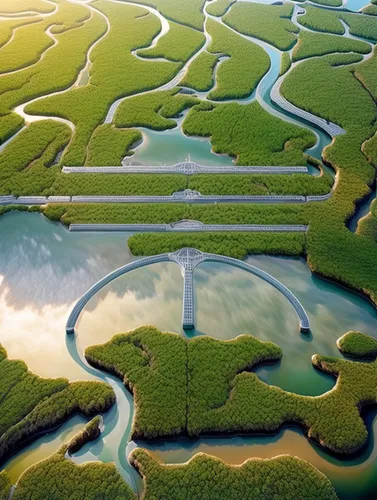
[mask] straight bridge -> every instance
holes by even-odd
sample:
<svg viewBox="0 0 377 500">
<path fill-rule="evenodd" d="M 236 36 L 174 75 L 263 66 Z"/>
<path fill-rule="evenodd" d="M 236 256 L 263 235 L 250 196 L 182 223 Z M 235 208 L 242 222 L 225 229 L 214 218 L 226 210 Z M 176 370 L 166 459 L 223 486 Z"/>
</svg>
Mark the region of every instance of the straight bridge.
<svg viewBox="0 0 377 500">
<path fill-rule="evenodd" d="M 307 166 L 237 166 L 233 165 L 227 166 L 212 166 L 202 165 L 190 160 L 171 165 L 161 165 L 157 166 L 149 165 L 145 165 L 101 166 L 63 166 L 62 172 L 66 174 L 95 174 L 166 174 L 181 174 L 185 175 L 206 174 L 295 174 L 299 173 L 308 174 L 309 172 Z"/>
<path fill-rule="evenodd" d="M 76 324 L 82 311 L 91 298 L 100 290 L 115 279 L 131 271 L 151 264 L 170 261 L 178 264 L 182 270 L 184 282 L 182 325 L 184 329 L 193 329 L 195 326 L 195 321 L 193 275 L 194 269 L 200 264 L 205 261 L 219 262 L 240 268 L 260 278 L 269 283 L 279 291 L 287 298 L 294 308 L 299 318 L 300 328 L 301 332 L 310 332 L 310 323 L 306 312 L 300 302 L 292 292 L 282 283 L 265 271 L 243 261 L 233 258 L 209 253 L 205 253 L 193 248 L 183 248 L 175 252 L 168 253 L 147 257 L 130 263 L 112 272 L 103 278 L 94 285 L 78 300 L 71 313 L 66 324 L 66 330 L 67 334 L 73 334 L 75 331 Z"/>
</svg>

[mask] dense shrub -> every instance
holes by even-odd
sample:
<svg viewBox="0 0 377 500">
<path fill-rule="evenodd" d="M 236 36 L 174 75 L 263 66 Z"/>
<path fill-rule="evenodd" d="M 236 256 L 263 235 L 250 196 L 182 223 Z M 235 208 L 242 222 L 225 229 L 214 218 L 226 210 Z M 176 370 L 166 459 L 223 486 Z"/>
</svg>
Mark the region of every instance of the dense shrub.
<svg viewBox="0 0 377 500">
<path fill-rule="evenodd" d="M 230 6 L 234 4 L 236 0 L 217 0 L 215 1 L 210 3 L 206 8 L 207 13 L 213 16 L 219 17 L 224 15 L 229 8 Z"/>
<path fill-rule="evenodd" d="M 3 18 L 1 24 L 2 28 L 0 31 L 0 48 L 4 45 L 9 42 L 12 37 L 13 33 L 17 28 L 35 23 L 40 22 L 40 18 L 37 14 L 36 16 L 31 16 L 19 18 L 12 19 L 12 18 L 7 19 Z"/>
<path fill-rule="evenodd" d="M 178 250 L 184 247 L 193 247 L 205 252 L 231 256 L 237 258 L 242 259 L 248 254 L 296 255 L 303 255 L 305 250 L 305 235 L 301 233 L 228 233 L 209 233 L 149 234 L 136 234 L 131 236 L 128 241 L 129 248 L 134 255 L 144 255 L 146 256 Z"/>
<path fill-rule="evenodd" d="M 116 374 L 135 395 L 135 413 L 132 437 L 147 439 L 178 436 L 187 433 L 192 437 L 213 433 L 233 433 L 274 432 L 285 423 L 293 422 L 306 428 L 310 437 L 334 452 L 348 454 L 354 453 L 364 445 L 369 434 L 361 416 L 363 406 L 377 403 L 377 361 L 370 363 L 353 362 L 332 357 L 314 355 L 312 361 L 314 366 L 338 379 L 334 388 L 322 395 L 314 397 L 297 395 L 262 382 L 252 370 L 260 363 L 280 360 L 281 348 L 269 342 L 262 342 L 251 336 L 243 335 L 232 341 L 221 341 L 207 337 L 197 337 L 191 340 L 186 340 L 176 334 L 162 333 L 152 327 L 142 327 L 130 333 L 117 335 L 108 343 L 88 348 L 84 354 L 91 365 Z"/>
<path fill-rule="evenodd" d="M 305 5 L 305 9 L 306 13 L 303 15 L 298 17 L 298 22 L 304 26 L 310 29 L 317 31 L 328 33 L 332 33 L 341 35 L 345 33 L 345 30 L 339 18 L 338 12 L 336 10 L 332 10 L 319 8 L 309 5 Z"/>
<path fill-rule="evenodd" d="M 64 117 L 75 124 L 75 134 L 63 159 L 65 165 L 84 165 L 87 153 L 87 146 L 94 131 L 104 120 L 111 105 L 114 101 L 121 97 L 152 89 L 170 81 L 178 71 L 181 65 L 177 63 L 164 61 L 152 61 L 145 59 L 138 59 L 132 55 L 132 51 L 138 48 L 148 46 L 157 34 L 160 28 L 160 22 L 156 16 L 140 16 L 145 13 L 144 9 L 119 3 L 102 2 L 96 5 L 109 19 L 111 29 L 101 43 L 96 46 L 91 55 L 92 64 L 89 84 L 83 87 L 74 88 L 64 93 L 47 97 L 28 106 L 27 111 L 31 113 Z"/>
<path fill-rule="evenodd" d="M 279 174 L 270 175 L 256 174 L 247 175 L 237 174 L 229 174 L 225 175 L 217 174 L 199 174 L 201 175 L 191 176 L 188 183 L 190 189 L 196 190 L 203 194 L 207 194 L 230 195 L 234 194 L 267 195 L 319 195 L 328 193 L 331 189 L 333 180 L 329 174 L 325 174 L 321 176 L 313 176 L 305 174 L 295 174 L 291 175 Z"/>
<path fill-rule="evenodd" d="M 177 2 L 170 0 L 137 0 L 133 3 L 143 4 L 155 7 L 164 16 L 168 19 L 170 19 L 179 23 L 199 30 L 203 30 L 203 20 L 204 22 L 203 9 L 205 0 L 194 0 Z"/>
<path fill-rule="evenodd" d="M 15 113 L 10 113 L 0 117 L 0 144 L 4 143 L 8 139 L 14 135 L 17 131 L 21 129 L 24 121 L 20 116 Z"/>
<path fill-rule="evenodd" d="M 247 106 L 234 103 L 219 105 L 204 103 L 191 109 L 183 123 L 183 130 L 187 135 L 209 137 L 216 153 L 226 153 L 237 158 L 237 164 L 242 165 L 302 165 L 306 163 L 303 154 L 303 150 L 315 144 L 314 135 L 309 131 L 290 123 L 281 120 L 265 111 L 256 101 Z"/>
<path fill-rule="evenodd" d="M 241 2 L 233 5 L 232 7 L 224 17 L 224 22 L 234 29 L 244 34 L 252 36 L 267 42 L 275 46 L 281 50 L 288 50 L 296 43 L 296 37 L 294 34 L 299 32 L 297 26 L 290 20 L 293 10 L 293 4 L 275 5 L 268 5 L 256 3 L 245 2 Z"/>
<path fill-rule="evenodd" d="M 357 231 L 358 234 L 364 236 L 371 238 L 375 241 L 377 241 L 377 202 L 374 201 L 371 206 L 371 210 L 366 216 L 359 220 Z"/>
<path fill-rule="evenodd" d="M 207 30 L 211 37 L 212 41 L 208 49 L 209 52 L 216 54 L 221 54 L 229 57 L 221 62 L 217 68 L 216 75 L 216 84 L 207 97 L 211 99 L 218 100 L 234 98 L 242 98 L 250 95 L 269 68 L 270 64 L 269 58 L 266 52 L 258 45 L 250 42 L 221 24 L 211 19 L 207 20 Z"/>
<path fill-rule="evenodd" d="M 67 225 L 75 223 L 169 223 L 184 219 L 200 220 L 205 223 L 224 224 L 242 224 L 248 222 L 256 224 L 306 224 L 310 215 L 308 209 L 310 205 L 298 204 L 235 204 L 213 204 L 157 203 L 115 204 L 93 203 L 89 204 L 81 203 L 66 205 L 56 205 L 53 213 L 55 214 L 64 209 L 64 214 L 61 221 Z M 48 216 L 51 208 L 47 207 L 43 212 Z"/>
<path fill-rule="evenodd" d="M 293 50 L 293 59 L 294 61 L 310 57 L 323 55 L 335 52 L 358 52 L 363 54 L 367 54 L 372 50 L 369 44 L 355 39 L 338 36 L 314 33 L 312 32 L 304 30 L 300 32 L 298 43 Z"/>
<path fill-rule="evenodd" d="M 132 433 L 132 440 L 144 437 L 153 438 L 178 436 L 184 432 L 186 423 L 187 381 L 186 364 L 187 360 L 185 340 L 179 335 L 160 332 L 153 327 L 142 327 L 126 335 L 116 335 L 108 343 L 87 348 L 85 352 L 85 357 L 91 365 L 117 375 L 134 395 L 136 409 L 133 422 Z"/>
<path fill-rule="evenodd" d="M 371 336 L 355 331 L 350 331 L 341 337 L 337 342 L 338 347 L 342 353 L 350 356 L 372 358 L 377 358 L 377 340 Z"/>
<path fill-rule="evenodd" d="M 347 66 L 343 64 L 352 63 L 357 56 L 347 55 L 333 55 L 301 63 L 288 75 L 283 83 L 282 92 L 291 102 L 320 116 L 340 124 L 347 130 L 347 134 L 338 136 L 323 153 L 324 159 L 337 171 L 338 181 L 334 196 L 328 202 L 307 207 L 307 215 L 310 221 L 307 241 L 308 263 L 314 272 L 353 288 L 368 296 L 377 304 L 377 278 L 373 271 L 377 255 L 377 245 L 372 239 L 351 233 L 344 225 L 355 211 L 355 204 L 370 194 L 369 186 L 375 181 L 375 170 L 368 162 L 366 157 L 362 152 L 365 141 L 374 136 L 376 129 L 376 108 L 372 96 L 377 92 L 372 74 L 376 63 L 376 53 L 372 58 L 361 64 Z"/>
<path fill-rule="evenodd" d="M 289 52 L 283 52 L 281 59 L 280 75 L 282 75 L 284 74 L 290 69 L 292 61 L 291 62 L 291 57 Z"/>
<path fill-rule="evenodd" d="M 176 121 L 170 118 L 178 115 L 185 109 L 198 103 L 198 99 L 188 94 L 178 93 L 178 89 L 173 90 L 159 91 L 142 94 L 125 100 L 119 107 L 114 118 L 114 122 L 117 127 L 145 127 L 157 130 L 164 130 L 176 127 Z"/>
<path fill-rule="evenodd" d="M 308 5 L 305 6 L 306 14 L 297 18 L 300 24 L 316 31 L 328 32 L 336 34 L 345 34 L 345 29 L 341 22 L 342 19 L 350 28 L 350 34 L 375 41 L 377 38 L 377 18 L 373 16 L 369 16 L 356 13 L 350 13 L 339 10 L 329 10 Z"/>
<path fill-rule="evenodd" d="M 153 195 L 170 195 L 175 192 L 184 190 L 187 186 L 187 177 L 183 175 L 167 174 L 156 175 L 146 174 L 114 174 L 108 175 L 92 173 L 88 174 L 59 174 L 48 191 L 48 195 L 144 195 L 148 196 Z M 143 212 L 143 206 L 139 208 Z"/>
<path fill-rule="evenodd" d="M 86 63 L 86 55 L 90 47 L 106 30 L 106 23 L 99 14 L 94 14 L 85 24 L 74 29 L 64 30 L 65 23 L 68 18 L 68 23 L 76 22 L 74 18 L 75 13 L 79 13 L 79 20 L 84 8 L 78 4 L 60 3 L 60 7 L 64 9 L 64 18 L 62 18 L 62 26 L 56 28 L 64 31 L 55 34 L 58 42 L 53 48 L 46 52 L 45 56 L 37 63 L 19 72 L 3 75 L 0 80 L 0 91 L 1 95 L 0 106 L 0 111 L 3 116 L 18 105 L 51 92 L 62 90 L 67 88 L 74 83 L 80 71 Z"/>
<path fill-rule="evenodd" d="M 8 456 L 14 453 L 27 442 L 63 423 L 74 414 L 79 413 L 89 417 L 95 413 L 108 410 L 115 401 L 115 396 L 111 387 L 105 384 L 96 382 L 80 382 L 70 383 L 65 378 L 53 379 L 41 378 L 28 371 L 26 365 L 21 361 L 7 360 L 6 351 L 1 347 L 0 354 L 0 391 L 1 395 L 0 430 L 0 462 L 4 461 Z"/>
<path fill-rule="evenodd" d="M 85 444 L 96 439 L 100 434 L 100 428 L 102 421 L 102 417 L 98 415 L 92 419 L 79 433 L 74 436 L 66 447 L 63 445 L 69 455 L 71 455 L 78 452 L 83 446 Z"/>
<path fill-rule="evenodd" d="M 337 496 L 329 480 L 313 466 L 301 459 L 285 455 L 270 459 L 249 459 L 240 466 L 229 465 L 217 458 L 201 453 L 195 455 L 188 463 L 180 465 L 166 465 L 154 459 L 146 450 L 136 449 L 131 455 L 131 463 L 137 469 L 144 479 L 145 491 L 142 497 L 146 500 L 182 500 L 186 499 L 215 500 L 226 498 L 230 500 L 262 500 L 275 498 L 281 500 L 290 500 L 294 498 L 302 498 L 316 500 L 335 500 Z"/>
<path fill-rule="evenodd" d="M 367 15 L 372 15 L 377 16 L 377 5 L 371 4 L 368 5 L 362 9 L 362 12 Z"/>
<path fill-rule="evenodd" d="M 99 499 L 104 500 L 136 500 L 137 497 L 130 487 L 123 479 L 113 463 L 89 462 L 79 465 L 66 458 L 67 453 L 77 451 L 87 442 L 97 437 L 99 433 L 99 417 L 96 417 L 77 435 L 67 444 L 61 446 L 57 452 L 50 457 L 30 467 L 23 473 L 18 482 L 13 496 L 13 500 L 45 500 L 47 490 L 49 500 L 64 500 L 76 498 L 91 500 Z"/>
<path fill-rule="evenodd" d="M 150 58 L 165 58 L 172 61 L 181 62 L 185 62 L 194 54 L 198 51 L 205 41 L 203 33 L 183 25 L 172 22 L 169 22 L 170 29 L 164 36 L 160 38 L 156 46 L 152 48 L 142 49 L 137 52 L 138 56 Z"/>
<path fill-rule="evenodd" d="M 213 74 L 215 66 L 218 61 L 219 56 L 205 51 L 204 51 L 191 62 L 183 78 L 180 82 L 180 85 L 192 88 L 198 91 L 208 91 L 214 86 L 214 78 Z"/>
<path fill-rule="evenodd" d="M 86 165 L 95 166 L 114 166 L 121 165 L 121 162 L 124 157 L 130 155 L 132 146 L 138 141 L 142 139 L 142 136 L 140 132 L 136 130 L 121 130 L 110 124 L 102 124 L 94 132 L 90 140 L 88 147 L 88 155 L 86 161 Z M 79 177 L 76 181 L 80 186 L 81 184 Z M 74 194 L 70 192 L 67 194 Z"/>
<path fill-rule="evenodd" d="M 28 23 L 14 31 L 14 35 L 10 42 L 2 48 L 1 52 L 2 56 L 0 62 L 0 73 L 4 73 L 21 69 L 30 66 L 40 60 L 44 53 L 55 43 L 52 37 L 48 33 L 49 28 L 53 34 L 61 33 L 66 30 L 70 30 L 83 25 L 84 21 L 88 20 L 91 14 L 89 9 L 84 5 L 76 5 L 72 7 L 66 1 L 58 4 L 57 12 L 32 24 Z"/>
<path fill-rule="evenodd" d="M 6 471 L 4 470 L 0 472 L 0 500 L 8 500 L 11 488 L 11 483 L 8 475 Z"/>
<path fill-rule="evenodd" d="M 0 154 L 0 178 L 1 194 L 26 195 L 38 195 L 51 186 L 59 170 L 58 166 L 51 166 L 58 152 L 68 143 L 70 136 L 70 131 L 67 125 L 55 121 L 44 120 L 33 123 L 21 131 L 5 148 Z"/>
<path fill-rule="evenodd" d="M 45 14 L 50 13 L 54 11 L 54 5 L 43 0 L 14 0 L 10 3 L 6 1 L 1 1 L 0 12 L 4 14 L 8 14 L 21 13 L 25 11 L 33 11 Z"/>
</svg>

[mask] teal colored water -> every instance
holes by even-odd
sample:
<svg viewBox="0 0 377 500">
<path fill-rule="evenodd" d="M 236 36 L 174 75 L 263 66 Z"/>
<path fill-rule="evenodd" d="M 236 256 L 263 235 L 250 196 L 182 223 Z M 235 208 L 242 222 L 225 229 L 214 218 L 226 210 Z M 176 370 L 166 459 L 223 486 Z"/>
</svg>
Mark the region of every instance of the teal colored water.
<svg viewBox="0 0 377 500">
<path fill-rule="evenodd" d="M 349 10 L 357 12 L 371 3 L 367 0 L 346 0 L 344 3 L 344 7 Z"/>
<path fill-rule="evenodd" d="M 140 479 L 127 463 L 127 455 L 137 444 L 145 447 L 145 443 L 128 443 L 133 407 L 132 397 L 123 388 L 121 382 L 87 366 L 83 360 L 85 346 L 109 340 L 115 333 L 124 332 L 144 324 L 155 324 L 159 329 L 181 332 L 182 280 L 180 269 L 173 263 L 157 265 L 134 271 L 110 284 L 89 302 L 79 322 L 77 338 L 65 336 L 64 325 L 73 304 L 88 287 L 108 272 L 133 259 L 127 248 L 125 235 L 72 233 L 37 214 L 12 213 L 0 218 L 0 323 L 1 341 L 12 358 L 23 358 L 34 372 L 42 376 L 67 376 L 70 380 L 99 378 L 112 384 L 117 395 L 117 405 L 105 417 L 103 438 L 85 446 L 75 458 L 77 462 L 96 459 L 115 462 L 126 480 L 137 489 L 141 488 Z M 278 278 L 294 292 L 307 310 L 312 324 L 312 336 L 299 335 L 297 317 L 289 302 L 270 285 L 238 269 L 212 263 L 201 264 L 194 273 L 197 311 L 195 335 L 203 334 L 222 339 L 231 339 L 242 333 L 251 333 L 259 338 L 274 341 L 282 347 L 283 357 L 281 363 L 258 370 L 258 375 L 268 382 L 298 393 L 316 395 L 330 389 L 335 380 L 316 371 L 311 364 L 312 353 L 339 355 L 335 345 L 336 338 L 352 328 L 376 336 L 377 317 L 374 307 L 360 296 L 312 276 L 303 260 L 253 255 L 247 260 Z M 193 441 L 181 440 L 148 446 L 155 455 L 170 463 L 185 461 L 198 451 L 204 451 L 218 456 L 231 463 L 241 463 L 249 457 L 269 457 L 284 453 L 290 453 L 308 460 L 329 476 L 342 499 L 365 498 L 377 490 L 377 448 L 373 445 L 377 422 L 374 413 L 368 413 L 368 425 L 372 431 L 368 448 L 358 457 L 351 460 L 338 460 L 308 441 L 299 428 L 286 427 L 274 436 L 210 438 Z M 6 465 L 14 482 L 26 467 L 48 456 L 82 425 L 82 419 L 75 417 L 58 430 L 39 439 L 10 460 Z"/>
<path fill-rule="evenodd" d="M 126 158 L 125 164 L 138 165 L 138 164 L 151 165 L 171 165 L 190 159 L 198 163 L 205 165 L 232 165 L 233 159 L 227 155 L 218 155 L 212 152 L 212 147 L 208 139 L 196 137 L 189 137 L 184 135 L 179 126 L 174 129 L 161 132 L 146 129 L 141 129 L 143 136 L 143 142 L 135 151 L 134 155 L 130 158 Z"/>
<path fill-rule="evenodd" d="M 347 225 L 350 230 L 354 232 L 356 231 L 359 222 L 361 218 L 365 217 L 370 211 L 371 205 L 374 200 L 375 200 L 377 193 L 376 188 L 373 189 L 373 190 L 367 198 L 360 205 L 357 209 L 353 217 L 352 217 Z"/>
</svg>

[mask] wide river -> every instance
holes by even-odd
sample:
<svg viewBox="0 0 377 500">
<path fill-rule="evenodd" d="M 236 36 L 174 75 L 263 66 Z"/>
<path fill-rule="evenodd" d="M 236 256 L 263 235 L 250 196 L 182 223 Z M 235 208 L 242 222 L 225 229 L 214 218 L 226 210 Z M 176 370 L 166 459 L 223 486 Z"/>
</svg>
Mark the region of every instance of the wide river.
<svg viewBox="0 0 377 500">
<path fill-rule="evenodd" d="M 103 439 L 85 446 L 74 460 L 100 459 L 104 461 L 115 461 L 126 480 L 139 489 L 140 482 L 127 463 L 126 457 L 136 443 L 127 443 L 133 411 L 132 398 L 116 380 L 86 367 L 81 358 L 85 346 L 109 340 L 115 333 L 124 332 L 144 324 L 153 324 L 163 330 L 181 332 L 182 280 L 180 269 L 173 263 L 157 265 L 134 271 L 110 284 L 89 302 L 79 322 L 77 337 L 67 340 L 64 327 L 68 315 L 77 298 L 92 284 L 108 272 L 132 260 L 125 234 L 91 234 L 69 233 L 63 226 L 50 222 L 38 214 L 12 213 L 0 218 L 0 321 L 1 341 L 8 351 L 9 357 L 23 359 L 32 371 L 42 376 L 65 376 L 71 380 L 105 377 L 116 389 L 118 405 L 106 415 Z M 310 337 L 299 334 L 297 317 L 289 302 L 270 285 L 244 271 L 214 263 L 201 264 L 195 271 L 196 314 L 197 330 L 192 335 L 204 334 L 220 339 L 231 339 L 242 333 L 251 333 L 259 338 L 274 341 L 283 348 L 282 362 L 257 371 L 267 382 L 301 394 L 317 395 L 333 387 L 334 379 L 315 371 L 311 364 L 311 354 L 339 355 L 335 344 L 336 338 L 353 328 L 376 336 L 376 310 L 363 298 L 337 286 L 312 276 L 303 259 L 252 256 L 247 261 L 267 271 L 287 285 L 297 296 L 309 314 L 313 332 Z M 377 460 L 374 433 L 377 425 L 376 412 L 368 412 L 367 419 L 371 434 L 368 448 L 357 458 L 342 460 L 332 457 L 308 441 L 300 429 L 288 426 L 274 436 L 210 438 L 195 441 L 179 440 L 148 446 L 156 456 L 169 463 L 183 462 L 201 450 L 218 456 L 230 463 L 241 463 L 249 457 L 270 457 L 287 452 L 306 459 L 323 471 L 332 481 L 342 498 L 361 498 L 377 490 Z M 76 416 L 59 429 L 41 438 L 10 460 L 5 466 L 14 480 L 30 465 L 54 452 L 62 442 L 82 427 L 84 420 Z"/>
</svg>

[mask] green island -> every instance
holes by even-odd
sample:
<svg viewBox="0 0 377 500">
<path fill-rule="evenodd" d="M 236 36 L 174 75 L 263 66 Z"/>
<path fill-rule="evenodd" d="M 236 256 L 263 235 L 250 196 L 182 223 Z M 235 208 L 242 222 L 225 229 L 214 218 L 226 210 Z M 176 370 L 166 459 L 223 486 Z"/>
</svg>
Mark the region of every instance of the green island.
<svg viewBox="0 0 377 500">
<path fill-rule="evenodd" d="M 100 434 L 98 416 L 67 444 L 62 445 L 55 454 L 26 470 L 17 483 L 13 495 L 16 500 L 39 500 L 45 498 L 45 492 L 49 491 L 49 499 L 60 500 L 81 496 L 87 498 L 130 500 L 143 499 L 174 500 L 182 498 L 202 498 L 215 499 L 221 497 L 228 490 L 231 499 L 240 500 L 245 498 L 257 500 L 278 495 L 282 499 L 290 499 L 293 493 L 309 499 L 333 500 L 338 498 L 329 480 L 320 472 L 304 460 L 286 455 L 267 460 L 259 459 L 249 459 L 240 466 L 231 466 L 216 458 L 203 453 L 197 454 L 186 464 L 178 465 L 166 465 L 157 460 L 146 450 L 137 448 L 130 456 L 131 463 L 143 478 L 144 490 L 142 496 L 138 496 L 122 478 L 113 463 L 89 462 L 79 465 L 69 459 L 71 453 L 79 451 L 83 445 L 97 438 Z M 10 488 L 10 482 L 6 474 L 0 473 L 0 485 L 4 486 L 0 498 L 6 498 Z M 68 476 L 71 480 L 64 480 Z"/>
<path fill-rule="evenodd" d="M 363 333 L 355 331 L 350 331 L 344 335 L 337 341 L 337 345 L 342 354 L 362 358 L 373 358 L 373 359 L 377 357 L 377 341 L 372 337 Z"/>
<path fill-rule="evenodd" d="M 251 335 L 242 335 L 231 341 L 220 341 L 206 337 L 199 337 L 187 341 L 177 334 L 163 333 L 152 327 L 142 327 L 127 334 L 119 334 L 106 344 L 89 347 L 84 353 L 91 366 L 116 374 L 133 394 L 135 401 L 135 413 L 132 432 L 132 439 L 143 439 L 170 438 L 181 435 L 196 437 L 202 434 L 231 433 L 274 432 L 285 423 L 293 422 L 306 428 L 309 437 L 335 453 L 352 454 L 366 444 L 368 433 L 360 413 L 363 406 L 377 404 L 377 362 L 369 364 L 344 360 L 333 357 L 315 355 L 312 360 L 314 367 L 336 378 L 337 382 L 332 390 L 320 396 L 312 397 L 297 395 L 262 382 L 252 370 L 262 363 L 278 361 L 282 355 L 280 348 L 273 343 L 260 341 Z"/>
</svg>

